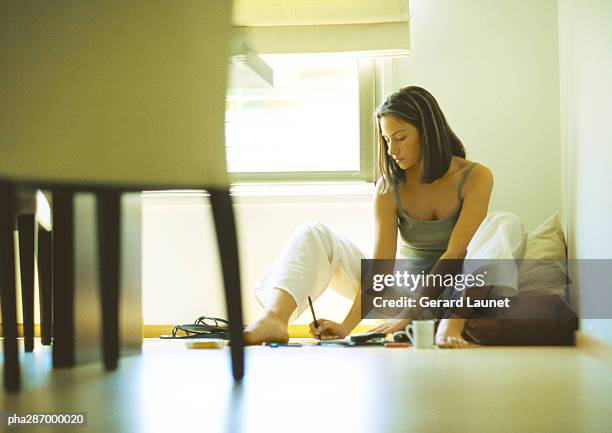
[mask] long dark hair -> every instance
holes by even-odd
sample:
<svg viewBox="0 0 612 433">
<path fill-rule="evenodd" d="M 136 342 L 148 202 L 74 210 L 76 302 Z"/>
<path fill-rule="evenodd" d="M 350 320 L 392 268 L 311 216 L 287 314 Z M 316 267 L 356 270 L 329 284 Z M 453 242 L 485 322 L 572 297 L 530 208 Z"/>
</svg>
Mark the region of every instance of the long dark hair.
<svg viewBox="0 0 612 433">
<path fill-rule="evenodd" d="M 419 132 L 422 170 L 421 179 L 422 183 L 431 183 L 440 178 L 448 171 L 452 156 L 466 157 L 464 145 L 449 126 L 435 98 L 425 89 L 415 86 L 411 86 L 402 88 L 388 97 L 376 111 L 376 127 L 379 144 L 378 149 L 378 166 L 382 176 L 382 191 L 385 192 L 403 183 L 405 179 L 404 170 L 401 169 L 387 152 L 387 144 L 383 138 L 380 126 L 380 118 L 384 115 L 391 115 L 407 122 L 415 126 Z"/>
</svg>

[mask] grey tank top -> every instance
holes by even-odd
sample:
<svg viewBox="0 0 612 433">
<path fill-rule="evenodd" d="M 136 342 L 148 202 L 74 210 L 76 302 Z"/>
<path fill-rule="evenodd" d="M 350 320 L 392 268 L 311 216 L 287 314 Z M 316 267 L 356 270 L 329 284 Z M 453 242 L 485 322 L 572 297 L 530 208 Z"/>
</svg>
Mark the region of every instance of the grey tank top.
<svg viewBox="0 0 612 433">
<path fill-rule="evenodd" d="M 398 222 L 398 226 L 400 234 L 400 242 L 399 255 L 404 258 L 414 258 L 421 262 L 421 268 L 426 271 L 433 266 L 442 254 L 446 251 L 450 237 L 461 211 L 463 200 L 461 196 L 461 190 L 469 174 L 477 164 L 474 163 L 464 171 L 457 188 L 457 192 L 458 206 L 451 214 L 444 218 L 435 220 L 417 220 L 407 215 L 404 211 L 401 203 L 398 186 L 395 189 L 395 193 L 397 208 Z"/>
</svg>

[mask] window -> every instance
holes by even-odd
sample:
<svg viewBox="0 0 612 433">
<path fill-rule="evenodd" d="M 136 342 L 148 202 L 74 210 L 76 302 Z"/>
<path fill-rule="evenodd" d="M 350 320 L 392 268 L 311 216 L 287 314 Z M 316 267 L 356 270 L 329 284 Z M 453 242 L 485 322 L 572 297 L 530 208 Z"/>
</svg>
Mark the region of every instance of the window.
<svg viewBox="0 0 612 433">
<path fill-rule="evenodd" d="M 259 89 L 232 89 L 228 95 L 226 113 L 226 147 L 228 167 L 234 181 L 240 182 L 259 181 L 345 180 L 372 180 L 374 176 L 374 132 L 372 122 L 372 114 L 375 108 L 375 66 L 373 60 L 341 56 L 303 56 L 277 55 L 261 57 L 274 69 L 275 88 Z"/>
</svg>

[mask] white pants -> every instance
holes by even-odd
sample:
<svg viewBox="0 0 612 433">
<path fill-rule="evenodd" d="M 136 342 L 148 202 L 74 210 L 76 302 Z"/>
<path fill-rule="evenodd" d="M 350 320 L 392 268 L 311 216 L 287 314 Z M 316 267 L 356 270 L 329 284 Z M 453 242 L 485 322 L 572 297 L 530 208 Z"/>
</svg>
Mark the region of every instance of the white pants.
<svg viewBox="0 0 612 433">
<path fill-rule="evenodd" d="M 287 245 L 266 272 L 255 288 L 256 299 L 264 307 L 270 304 L 270 296 L 274 288 L 283 289 L 292 296 L 297 306 L 290 320 L 296 319 L 308 306 L 308 295 L 315 301 L 328 287 L 348 299 L 353 300 L 360 289 L 361 259 L 370 258 L 350 240 L 321 223 L 309 223 L 301 226 L 295 232 Z M 518 217 L 514 214 L 503 212 L 493 212 L 485 218 L 474 235 L 467 249 L 466 259 L 511 259 L 521 258 L 526 245 L 526 232 Z M 512 296 L 516 293 L 518 285 L 518 272 L 515 268 L 488 273 L 496 278 L 487 283 L 494 286 L 493 293 L 499 286 L 499 291 L 491 294 L 497 296 Z M 464 273 L 477 270 L 464 269 Z"/>
</svg>

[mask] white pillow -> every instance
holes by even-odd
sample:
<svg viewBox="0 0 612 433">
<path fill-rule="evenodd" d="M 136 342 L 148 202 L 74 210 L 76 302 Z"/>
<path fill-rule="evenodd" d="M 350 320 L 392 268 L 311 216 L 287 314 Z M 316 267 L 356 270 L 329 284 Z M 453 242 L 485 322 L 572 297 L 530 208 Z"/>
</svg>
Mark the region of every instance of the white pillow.
<svg viewBox="0 0 612 433">
<path fill-rule="evenodd" d="M 527 244 L 524 259 L 519 267 L 519 294 L 554 294 L 565 297 L 566 293 L 566 287 L 569 282 L 567 273 L 566 252 L 566 243 L 558 212 L 556 212 L 530 232 L 527 238 Z"/>
<path fill-rule="evenodd" d="M 527 244 L 524 259 L 543 260 L 566 260 L 566 245 L 564 233 L 561 224 L 558 212 L 556 212 L 530 232 L 527 238 Z"/>
</svg>

